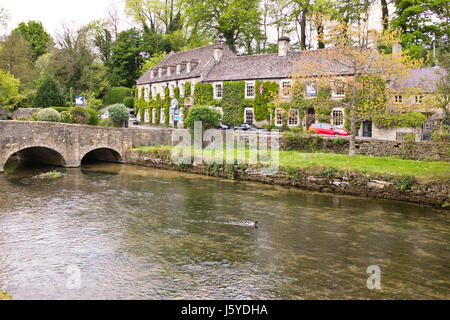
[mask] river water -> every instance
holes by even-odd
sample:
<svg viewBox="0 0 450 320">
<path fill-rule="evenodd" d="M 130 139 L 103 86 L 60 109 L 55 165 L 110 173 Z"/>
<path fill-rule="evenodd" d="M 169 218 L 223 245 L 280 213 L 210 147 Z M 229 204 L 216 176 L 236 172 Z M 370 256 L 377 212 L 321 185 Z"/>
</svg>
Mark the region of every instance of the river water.
<svg viewBox="0 0 450 320">
<path fill-rule="evenodd" d="M 8 173 L 0 175 L 0 288 L 5 289 L 17 299 L 414 299 L 450 299 L 449 275 L 450 265 L 448 246 L 450 238 L 448 213 L 405 203 L 321 194 L 254 183 L 240 182 L 120 164 L 88 164 L 79 169 L 60 169 L 62 177 L 55 179 L 39 179 L 34 176 L 51 169 L 46 167 L 17 166 L 13 163 Z M 381 290 L 368 290 L 367 283 L 369 266 L 378 266 L 381 271 Z M 260 221 L 260 228 L 256 229 L 241 224 L 241 220 Z"/>
</svg>

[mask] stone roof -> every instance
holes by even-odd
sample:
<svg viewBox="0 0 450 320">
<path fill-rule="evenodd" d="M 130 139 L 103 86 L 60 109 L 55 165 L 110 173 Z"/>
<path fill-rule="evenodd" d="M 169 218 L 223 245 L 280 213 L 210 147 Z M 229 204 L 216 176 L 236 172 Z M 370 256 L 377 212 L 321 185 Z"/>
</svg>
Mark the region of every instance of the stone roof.
<svg viewBox="0 0 450 320">
<path fill-rule="evenodd" d="M 243 56 L 225 57 L 210 71 L 204 80 L 208 82 L 217 81 L 247 80 L 287 78 L 291 78 L 298 66 L 304 64 L 320 65 L 325 70 L 331 74 L 342 75 L 352 74 L 350 70 L 340 65 L 332 64 L 327 58 L 327 54 L 331 49 L 321 49 L 323 50 L 305 51 L 289 51 L 285 57 L 279 57 L 278 53 Z"/>
<path fill-rule="evenodd" d="M 159 64 L 155 67 L 149 69 L 142 77 L 137 80 L 137 85 L 170 81 L 191 78 L 200 77 L 205 73 L 211 69 L 215 62 L 214 59 L 214 49 L 220 46 L 223 50 L 223 58 L 235 55 L 224 43 L 215 43 L 215 44 L 177 53 L 172 52 Z M 176 74 L 176 64 L 181 64 L 180 74 Z M 191 64 L 191 71 L 187 74 L 186 67 L 189 61 Z M 171 66 L 171 75 L 167 76 L 167 68 Z M 159 77 L 159 69 L 163 67 L 163 72 L 161 77 Z M 154 70 L 154 78 L 151 80 L 151 70 Z"/>
<path fill-rule="evenodd" d="M 441 68 L 436 68 L 429 67 L 425 68 L 411 69 L 408 76 L 404 80 L 399 83 L 401 84 L 395 83 L 391 87 L 395 89 L 408 88 L 417 88 L 422 89 L 426 92 L 432 92 L 437 89 L 437 85 L 440 80 L 445 74 L 445 70 Z"/>
</svg>

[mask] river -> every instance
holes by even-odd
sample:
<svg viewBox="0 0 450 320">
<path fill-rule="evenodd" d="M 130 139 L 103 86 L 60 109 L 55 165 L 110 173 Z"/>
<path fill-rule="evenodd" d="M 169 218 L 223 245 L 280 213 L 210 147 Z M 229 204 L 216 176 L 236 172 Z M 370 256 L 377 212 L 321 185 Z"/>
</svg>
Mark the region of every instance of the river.
<svg viewBox="0 0 450 320">
<path fill-rule="evenodd" d="M 241 182 L 120 164 L 89 163 L 78 169 L 59 169 L 63 176 L 56 179 L 37 179 L 36 175 L 48 171 L 49 167 L 17 165 L 13 163 L 6 174 L 0 175 L 0 288 L 5 289 L 16 299 L 449 299 L 449 216 L 446 212 L 404 203 L 315 193 L 255 183 Z M 369 266 L 379 266 L 381 273 L 381 290 L 368 290 L 367 283 Z M 256 229 L 241 224 L 241 220 L 260 221 L 260 227 Z"/>
</svg>

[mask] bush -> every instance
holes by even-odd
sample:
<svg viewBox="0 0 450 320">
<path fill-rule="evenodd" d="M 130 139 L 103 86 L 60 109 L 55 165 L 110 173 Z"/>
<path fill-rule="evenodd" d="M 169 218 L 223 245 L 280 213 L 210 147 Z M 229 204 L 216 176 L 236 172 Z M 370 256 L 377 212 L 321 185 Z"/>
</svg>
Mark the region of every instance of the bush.
<svg viewBox="0 0 450 320">
<path fill-rule="evenodd" d="M 110 118 L 116 125 L 120 125 L 122 121 L 128 121 L 130 115 L 129 110 L 124 104 L 115 104 L 108 108 Z"/>
<path fill-rule="evenodd" d="M 89 113 L 84 107 L 78 106 L 79 107 L 74 107 L 70 108 L 68 112 L 69 112 L 73 119 L 73 123 L 82 124 L 88 124 L 90 120 L 90 116 L 91 117 Z"/>
<path fill-rule="evenodd" d="M 125 98 L 127 97 L 131 97 L 131 90 L 130 88 L 122 87 L 114 87 L 109 90 L 105 96 L 104 103 L 106 105 L 118 104 L 122 104 Z"/>
<path fill-rule="evenodd" d="M 203 129 L 213 128 L 217 127 L 220 123 L 220 118 L 221 114 L 218 110 L 210 108 L 206 106 L 195 106 L 190 109 L 185 121 L 186 128 L 194 129 L 195 121 L 201 121 Z"/>
<path fill-rule="evenodd" d="M 126 97 L 123 99 L 123 103 L 126 107 L 130 109 L 134 108 L 134 98 L 132 97 Z"/>
<path fill-rule="evenodd" d="M 62 111 L 60 114 L 61 118 L 61 122 L 66 123 L 73 123 L 74 121 L 74 120 L 71 114 L 67 111 Z"/>
<path fill-rule="evenodd" d="M 37 108 L 43 107 L 60 106 L 66 106 L 66 98 L 62 89 L 58 81 L 52 76 L 44 75 L 40 80 L 36 93 L 33 99 L 33 106 Z"/>
<path fill-rule="evenodd" d="M 419 127 L 423 125 L 426 121 L 426 117 L 422 113 L 416 112 L 408 112 L 404 113 L 394 113 L 382 114 L 374 116 L 373 118 L 375 125 L 379 128 L 407 127 Z"/>
<path fill-rule="evenodd" d="M 69 109 L 69 107 L 50 107 L 53 109 L 61 113 L 62 112 L 64 111 L 68 111 Z"/>
<path fill-rule="evenodd" d="M 41 109 L 37 114 L 37 120 L 40 121 L 56 122 L 60 122 L 61 121 L 61 117 L 59 113 L 55 110 L 51 108 Z"/>
<path fill-rule="evenodd" d="M 98 125 L 99 121 L 99 117 L 97 112 L 94 110 L 90 108 L 86 108 L 86 111 L 89 113 L 90 117 L 88 124 L 90 125 L 94 125 L 94 126 Z"/>
</svg>

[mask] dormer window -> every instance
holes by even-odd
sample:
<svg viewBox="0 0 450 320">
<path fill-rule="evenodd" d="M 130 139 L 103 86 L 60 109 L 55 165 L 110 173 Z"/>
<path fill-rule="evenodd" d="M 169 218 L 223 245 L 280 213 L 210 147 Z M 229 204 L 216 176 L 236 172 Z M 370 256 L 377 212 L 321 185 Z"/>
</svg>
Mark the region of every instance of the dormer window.
<svg viewBox="0 0 450 320">
<path fill-rule="evenodd" d="M 186 72 L 186 73 L 190 73 L 191 71 L 191 63 L 187 63 Z"/>
<path fill-rule="evenodd" d="M 159 72 L 158 76 L 161 77 L 162 77 L 162 75 L 163 69 L 161 68 L 158 70 Z"/>
<path fill-rule="evenodd" d="M 151 70 L 151 79 L 155 78 L 154 77 L 154 70 Z"/>
<path fill-rule="evenodd" d="M 169 67 L 171 66 L 167 67 L 167 76 L 170 76 L 171 74 L 171 67 Z"/>
<path fill-rule="evenodd" d="M 179 64 L 177 64 L 176 69 L 176 74 L 179 75 L 181 71 L 181 65 Z"/>
<path fill-rule="evenodd" d="M 245 97 L 246 99 L 250 99 L 255 98 L 255 82 L 253 81 L 248 81 L 246 82 L 245 93 Z"/>
</svg>

